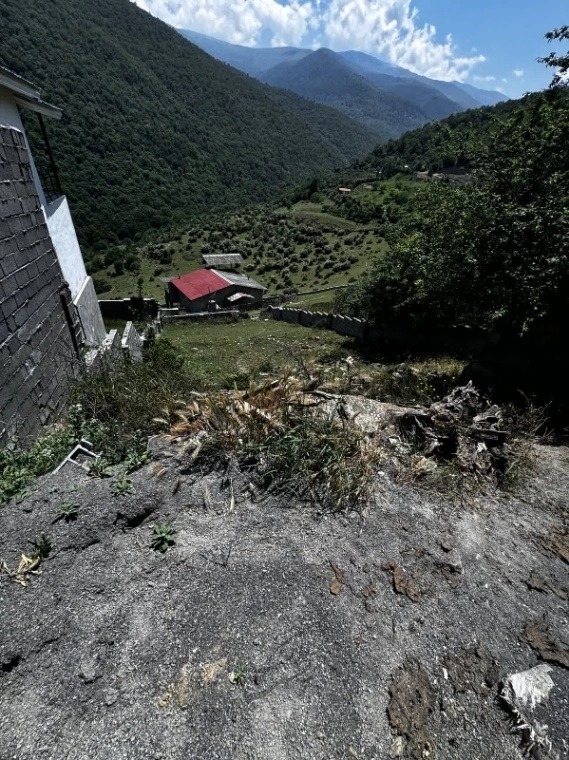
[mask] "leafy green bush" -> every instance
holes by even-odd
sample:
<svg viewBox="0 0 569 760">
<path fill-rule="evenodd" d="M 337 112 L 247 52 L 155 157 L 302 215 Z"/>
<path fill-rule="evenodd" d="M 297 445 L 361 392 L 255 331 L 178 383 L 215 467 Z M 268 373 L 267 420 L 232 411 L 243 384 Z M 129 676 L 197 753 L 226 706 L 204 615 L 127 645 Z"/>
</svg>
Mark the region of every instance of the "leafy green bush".
<svg viewBox="0 0 569 760">
<path fill-rule="evenodd" d="M 109 462 L 117 463 L 129 456 L 132 460 L 135 452 L 140 453 L 144 451 L 147 437 L 158 431 L 160 426 L 155 420 L 158 416 L 172 413 L 195 385 L 191 376 L 184 370 L 183 361 L 169 342 L 164 339 L 157 341 L 145 352 L 144 362 L 123 362 L 98 375 L 87 375 L 77 382 L 72 389 L 72 402 L 73 418 L 80 433 L 92 442 L 96 450 L 102 451 Z"/>
</svg>

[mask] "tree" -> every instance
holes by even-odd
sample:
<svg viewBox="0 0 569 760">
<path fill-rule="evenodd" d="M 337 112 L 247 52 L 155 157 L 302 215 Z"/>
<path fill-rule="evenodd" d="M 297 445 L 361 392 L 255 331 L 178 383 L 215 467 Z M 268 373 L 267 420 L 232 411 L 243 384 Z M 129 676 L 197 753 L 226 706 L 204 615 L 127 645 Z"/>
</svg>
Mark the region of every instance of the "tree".
<svg viewBox="0 0 569 760">
<path fill-rule="evenodd" d="M 559 322 L 564 312 L 563 304 L 569 287 L 569 239 L 567 235 L 569 220 L 569 154 L 566 149 L 569 139 L 569 92 L 563 86 L 528 96 L 506 121 L 495 124 L 491 142 L 476 147 L 476 181 L 461 187 L 433 183 L 414 199 L 417 216 L 406 218 L 389 252 L 377 261 L 370 274 L 353 295 L 361 314 L 376 321 L 436 330 L 454 325 L 466 325 L 489 329 L 497 327 L 520 334 L 552 327 Z"/>
<path fill-rule="evenodd" d="M 543 58 L 538 59 L 539 62 L 543 63 L 547 66 L 557 69 L 550 86 L 554 87 L 562 85 L 569 86 L 569 51 L 564 55 L 559 55 L 553 52 Z M 544 36 L 550 42 L 555 40 L 562 41 L 569 41 L 569 26 L 565 25 L 553 30 Z"/>
</svg>

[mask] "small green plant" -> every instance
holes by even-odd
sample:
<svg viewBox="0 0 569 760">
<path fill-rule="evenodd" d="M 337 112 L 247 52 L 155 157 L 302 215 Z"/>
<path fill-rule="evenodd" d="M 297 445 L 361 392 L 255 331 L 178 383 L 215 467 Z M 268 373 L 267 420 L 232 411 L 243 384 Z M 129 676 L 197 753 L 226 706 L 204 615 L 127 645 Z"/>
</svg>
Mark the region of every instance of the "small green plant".
<svg viewBox="0 0 569 760">
<path fill-rule="evenodd" d="M 132 482 L 127 476 L 127 470 L 120 470 L 111 486 L 111 490 L 115 496 L 119 496 L 124 495 L 131 492 L 132 488 Z"/>
<path fill-rule="evenodd" d="M 77 518 L 80 507 L 77 503 L 64 503 L 57 508 L 56 512 L 56 516 L 54 522 L 61 520 L 68 522 L 75 520 Z"/>
<path fill-rule="evenodd" d="M 151 539 L 151 548 L 164 554 L 175 542 L 174 536 L 176 531 L 168 524 L 157 524 L 153 529 L 153 533 Z"/>
<path fill-rule="evenodd" d="M 103 457 L 98 457 L 91 462 L 89 468 L 89 475 L 95 477 L 102 478 L 109 477 L 110 475 L 109 469 L 111 465 L 107 459 Z"/>
<path fill-rule="evenodd" d="M 125 460 L 125 464 L 126 472 L 129 474 L 139 469 L 143 466 L 148 463 L 149 459 L 147 451 L 143 450 L 134 450 L 129 452 Z"/>
<path fill-rule="evenodd" d="M 33 541 L 29 541 L 33 548 L 31 554 L 31 559 L 46 559 L 50 554 L 53 548 L 53 544 L 50 538 L 43 533 Z"/>
<path fill-rule="evenodd" d="M 246 681 L 247 673 L 247 666 L 244 664 L 238 664 L 235 668 L 229 675 L 229 679 L 232 684 L 240 686 L 244 686 Z"/>
</svg>

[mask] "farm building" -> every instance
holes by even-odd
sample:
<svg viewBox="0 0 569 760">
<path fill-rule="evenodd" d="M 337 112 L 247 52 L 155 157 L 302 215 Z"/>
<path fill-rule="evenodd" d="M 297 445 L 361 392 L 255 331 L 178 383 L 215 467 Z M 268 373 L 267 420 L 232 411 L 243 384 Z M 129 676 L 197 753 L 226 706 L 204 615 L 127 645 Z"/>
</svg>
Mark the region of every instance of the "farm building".
<svg viewBox="0 0 569 760">
<path fill-rule="evenodd" d="M 228 267 L 237 267 L 243 264 L 243 257 L 237 253 L 231 254 L 214 254 L 216 255 L 207 254 L 202 256 L 202 260 L 207 268 Z"/>
<path fill-rule="evenodd" d="M 261 305 L 265 288 L 245 275 L 211 269 L 201 269 L 171 280 L 169 284 L 169 294 L 171 303 L 180 303 L 181 308 L 189 312 L 204 312 L 209 311 L 213 308 L 233 308 L 245 305 Z"/>
</svg>

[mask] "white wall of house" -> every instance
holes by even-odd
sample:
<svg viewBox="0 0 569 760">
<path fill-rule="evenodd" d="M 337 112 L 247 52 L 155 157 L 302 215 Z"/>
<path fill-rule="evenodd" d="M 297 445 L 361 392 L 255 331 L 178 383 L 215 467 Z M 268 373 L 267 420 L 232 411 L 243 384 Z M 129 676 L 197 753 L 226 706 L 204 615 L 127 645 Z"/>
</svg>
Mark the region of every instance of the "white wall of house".
<svg viewBox="0 0 569 760">
<path fill-rule="evenodd" d="M 88 345 L 96 345 L 102 343 L 106 337 L 106 331 L 92 279 L 87 273 L 66 197 L 62 196 L 43 208 L 46 215 L 48 229 L 64 276 L 69 285 L 73 301 L 78 310 L 85 336 L 85 340 Z"/>
<path fill-rule="evenodd" d="M 50 235 L 64 276 L 69 285 L 74 300 L 82 287 L 87 275 L 81 251 L 73 223 L 68 203 L 65 196 L 61 196 L 53 202 L 44 206 L 44 210 Z"/>
<path fill-rule="evenodd" d="M 48 205 L 44 194 L 17 105 L 10 91 L 0 86 L 0 123 L 14 127 L 23 133 L 28 148 L 35 187 L 45 216 L 48 229 L 63 275 L 69 286 L 73 300 L 78 310 L 85 336 L 86 343 L 90 345 L 102 344 L 106 337 L 106 331 L 92 280 L 87 274 L 66 196 L 61 196 Z"/>
</svg>

